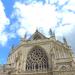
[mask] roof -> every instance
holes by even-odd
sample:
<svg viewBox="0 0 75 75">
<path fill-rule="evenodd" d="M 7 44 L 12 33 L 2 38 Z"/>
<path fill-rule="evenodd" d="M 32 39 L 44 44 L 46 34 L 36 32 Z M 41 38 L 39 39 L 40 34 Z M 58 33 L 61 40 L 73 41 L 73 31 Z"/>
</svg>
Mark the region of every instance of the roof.
<svg viewBox="0 0 75 75">
<path fill-rule="evenodd" d="M 37 30 L 35 32 L 28 40 L 35 40 L 42 39 L 46 39 L 48 37 L 46 37 L 41 33 Z"/>
</svg>

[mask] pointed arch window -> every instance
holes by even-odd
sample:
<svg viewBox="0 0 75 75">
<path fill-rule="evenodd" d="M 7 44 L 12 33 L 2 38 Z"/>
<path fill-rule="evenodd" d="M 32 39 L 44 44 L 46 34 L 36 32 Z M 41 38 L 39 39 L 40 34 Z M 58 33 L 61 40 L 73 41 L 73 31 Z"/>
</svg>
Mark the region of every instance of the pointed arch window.
<svg viewBox="0 0 75 75">
<path fill-rule="evenodd" d="M 44 70 L 48 70 L 49 66 L 48 62 L 48 58 L 46 52 L 44 51 L 45 50 L 40 47 L 36 46 L 37 47 L 32 48 L 30 52 L 28 54 L 26 62 L 26 70 L 29 71 L 33 71 Z"/>
</svg>

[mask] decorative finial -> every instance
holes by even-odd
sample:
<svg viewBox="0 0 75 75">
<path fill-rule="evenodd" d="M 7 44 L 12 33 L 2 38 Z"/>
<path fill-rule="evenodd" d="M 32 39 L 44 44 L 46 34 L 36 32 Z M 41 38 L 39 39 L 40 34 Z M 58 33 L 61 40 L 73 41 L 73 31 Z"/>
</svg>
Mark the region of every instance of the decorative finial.
<svg viewBox="0 0 75 75">
<path fill-rule="evenodd" d="M 24 39 L 28 38 L 27 37 L 27 31 L 24 36 Z"/>
<path fill-rule="evenodd" d="M 53 32 L 52 34 L 52 29 L 51 30 L 50 28 L 49 33 L 52 37 Z"/>
<path fill-rule="evenodd" d="M 38 29 L 36 29 L 36 32 L 38 32 Z"/>
<path fill-rule="evenodd" d="M 27 33 L 28 35 L 27 31 L 24 35 L 25 36 L 21 38 L 21 41 L 26 41 L 27 37 Z"/>
<path fill-rule="evenodd" d="M 12 45 L 11 49 L 13 50 L 14 49 L 14 45 Z"/>
<path fill-rule="evenodd" d="M 55 37 L 55 31 L 53 31 L 53 37 Z"/>
<path fill-rule="evenodd" d="M 66 45 L 67 43 L 67 41 L 65 37 L 63 37 L 63 41 Z"/>
<path fill-rule="evenodd" d="M 55 37 L 55 32 L 51 31 L 53 30 L 51 29 L 50 28 L 49 33 L 51 37 Z"/>
<path fill-rule="evenodd" d="M 10 55 L 14 50 L 14 45 L 11 46 L 11 50 L 9 54 Z"/>
</svg>

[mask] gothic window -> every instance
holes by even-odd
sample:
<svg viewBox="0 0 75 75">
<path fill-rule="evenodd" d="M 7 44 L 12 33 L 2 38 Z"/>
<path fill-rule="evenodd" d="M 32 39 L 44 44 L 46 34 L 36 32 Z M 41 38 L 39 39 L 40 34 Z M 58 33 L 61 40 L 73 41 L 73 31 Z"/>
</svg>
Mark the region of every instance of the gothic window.
<svg viewBox="0 0 75 75">
<path fill-rule="evenodd" d="M 49 67 L 48 62 L 48 58 L 45 51 L 40 47 L 37 47 L 37 46 L 33 48 L 28 54 L 26 62 L 26 70 L 29 71 L 33 71 L 44 70 L 48 70 Z"/>
</svg>

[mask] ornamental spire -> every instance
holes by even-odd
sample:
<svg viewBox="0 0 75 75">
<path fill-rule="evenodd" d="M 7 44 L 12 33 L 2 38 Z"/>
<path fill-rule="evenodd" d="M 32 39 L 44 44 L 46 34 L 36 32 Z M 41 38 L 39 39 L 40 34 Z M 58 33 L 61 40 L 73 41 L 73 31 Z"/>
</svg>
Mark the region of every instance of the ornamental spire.
<svg viewBox="0 0 75 75">
<path fill-rule="evenodd" d="M 55 32 L 51 31 L 53 30 L 51 29 L 50 28 L 49 33 L 51 37 L 55 37 Z"/>
<path fill-rule="evenodd" d="M 67 46 L 67 41 L 65 37 L 63 37 L 63 41 Z"/>
</svg>

